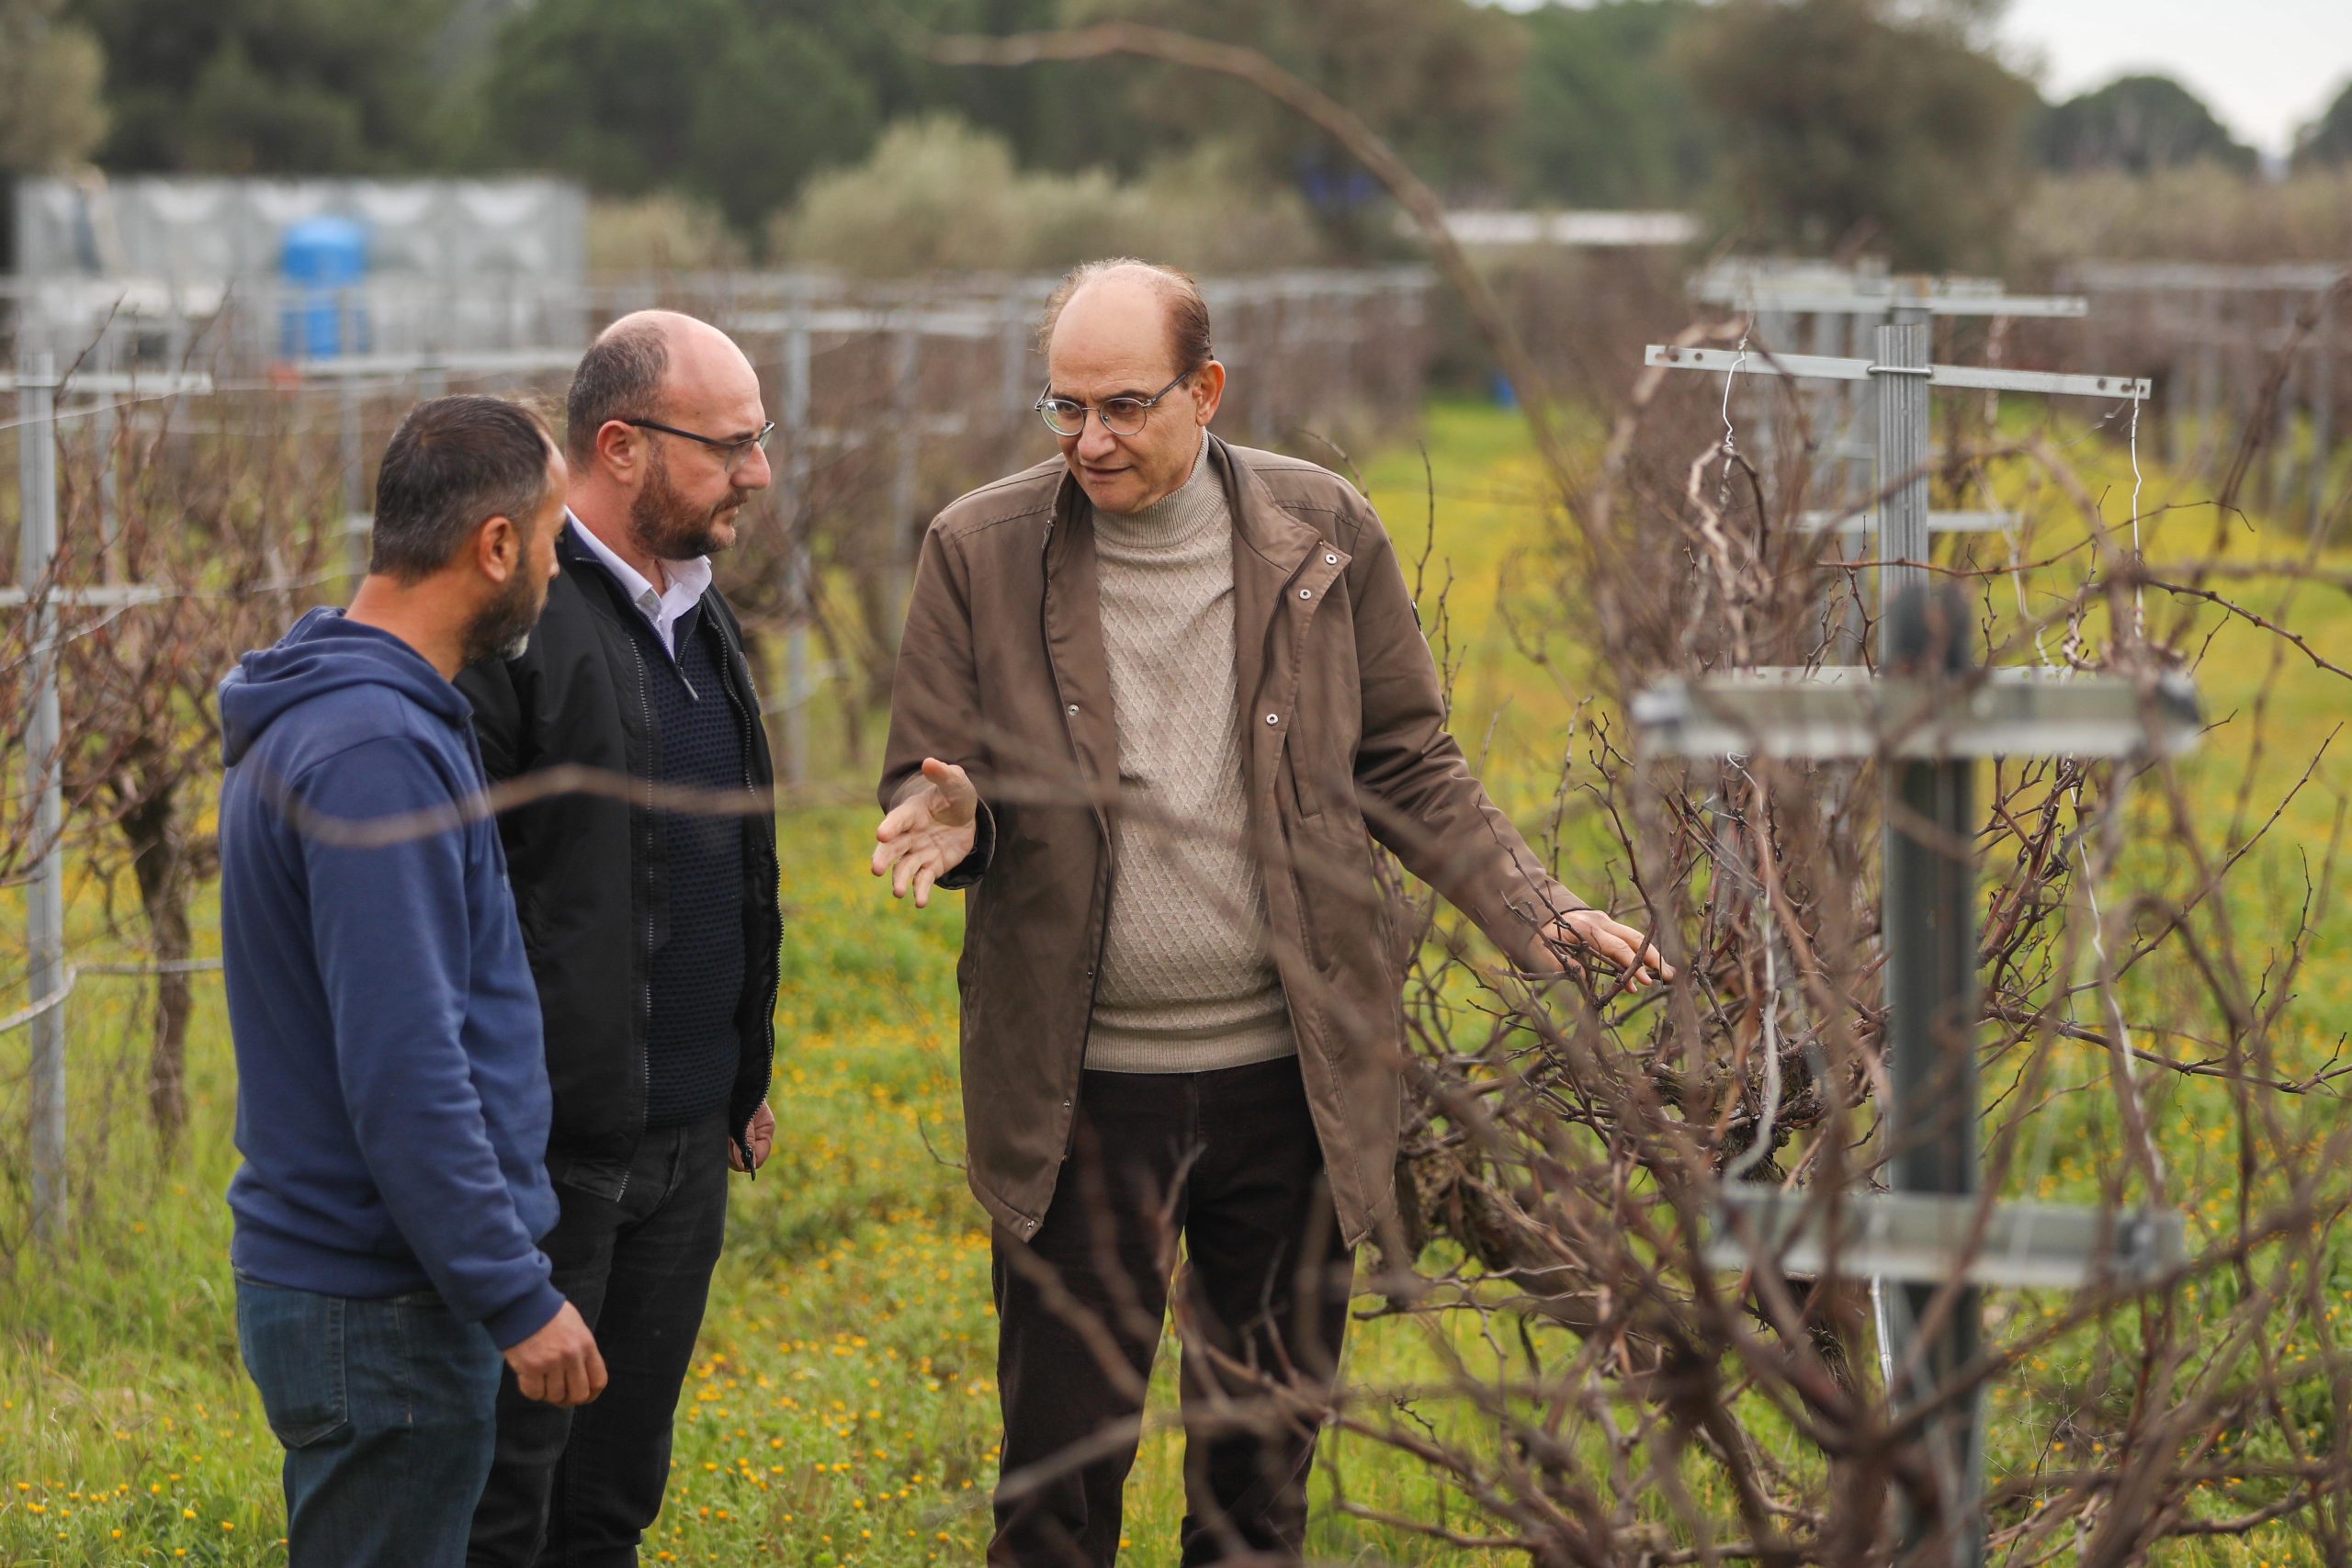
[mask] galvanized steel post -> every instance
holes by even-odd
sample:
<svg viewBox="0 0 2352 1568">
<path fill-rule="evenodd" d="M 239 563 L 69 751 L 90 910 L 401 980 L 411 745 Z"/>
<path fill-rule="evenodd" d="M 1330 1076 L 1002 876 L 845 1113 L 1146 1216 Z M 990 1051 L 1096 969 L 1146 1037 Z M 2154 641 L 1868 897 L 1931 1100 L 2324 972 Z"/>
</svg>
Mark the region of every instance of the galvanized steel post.
<svg viewBox="0 0 2352 1568">
<path fill-rule="evenodd" d="M 1929 492 L 1928 468 L 1931 434 L 1929 373 L 1932 328 L 1923 310 L 1899 306 L 1894 321 L 1876 328 L 1871 379 L 1878 411 L 1878 540 L 1882 665 L 1887 651 L 1884 617 L 1907 589 L 1925 584 L 1928 578 Z"/>
<path fill-rule="evenodd" d="M 809 496 L 812 473 L 810 416 L 811 339 L 806 288 L 797 285 L 792 289 L 786 329 L 782 394 L 785 439 L 785 507 L 791 523 L 786 595 L 787 621 L 784 778 L 788 786 L 805 784 L 808 770 L 808 705 L 813 688 L 809 647 L 809 627 L 813 614 L 813 576 L 809 535 L 814 523 Z"/>
<path fill-rule="evenodd" d="M 1978 1186 L 1973 761 L 1964 757 L 1916 760 L 1885 758 L 1883 939 L 1886 1012 L 1883 1044 L 1893 1098 L 1886 1117 L 1889 1183 L 1895 1191 L 1969 1196 Z M 1921 1437 L 1938 1492 L 1932 1509 L 1908 1498 L 1903 1511 L 1904 1562 L 1971 1568 L 1984 1561 L 1982 1397 L 1972 1392 L 1927 1422 Z M 1937 1400 L 1978 1354 L 1982 1332 L 1979 1292 L 1953 1281 L 1905 1281 L 1888 1287 L 1892 1321 L 1893 1401 L 1898 1413 Z M 1953 702 L 1978 663 L 1973 610 L 1958 590 L 1912 582 L 1891 600 L 1883 626 L 1882 668 L 1891 675 L 1950 684 Z"/>
<path fill-rule="evenodd" d="M 897 329 L 892 337 L 892 422 L 895 453 L 888 502 L 888 562 L 884 615 L 901 623 L 910 598 L 914 559 L 921 432 L 918 422 L 921 412 L 917 381 L 921 351 L 921 329 L 909 324 Z"/>
<path fill-rule="evenodd" d="M 28 353 L 17 384 L 21 516 L 19 579 L 27 602 L 31 707 L 22 757 L 25 786 L 34 798 L 33 840 L 37 858 L 28 897 L 28 987 L 31 1004 L 50 1003 L 30 1020 L 30 1146 L 33 1234 L 46 1245 L 60 1241 L 68 1228 L 66 1029 L 62 786 L 60 777 L 62 725 L 58 685 L 59 615 L 51 576 L 59 542 L 55 415 L 58 379 L 51 354 Z"/>
</svg>

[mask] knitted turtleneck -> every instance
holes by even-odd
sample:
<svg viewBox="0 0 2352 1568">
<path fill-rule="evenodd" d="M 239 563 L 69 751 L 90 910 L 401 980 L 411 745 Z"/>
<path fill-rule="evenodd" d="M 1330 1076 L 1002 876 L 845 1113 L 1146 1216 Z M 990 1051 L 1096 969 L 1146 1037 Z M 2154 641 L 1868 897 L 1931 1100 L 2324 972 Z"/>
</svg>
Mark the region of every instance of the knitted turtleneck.
<svg viewBox="0 0 2352 1568">
<path fill-rule="evenodd" d="M 1167 498 L 1128 514 L 1093 513 L 1101 613 L 1119 743 L 1120 807 L 1113 824 L 1115 867 L 1100 984 L 1084 1056 L 1086 1068 L 1129 1073 L 1193 1073 L 1274 1059 L 1296 1051 L 1286 1004 L 1270 949 L 1263 879 L 1250 847 L 1235 654 L 1232 522 L 1225 492 L 1204 442 L 1188 481 Z"/>
</svg>

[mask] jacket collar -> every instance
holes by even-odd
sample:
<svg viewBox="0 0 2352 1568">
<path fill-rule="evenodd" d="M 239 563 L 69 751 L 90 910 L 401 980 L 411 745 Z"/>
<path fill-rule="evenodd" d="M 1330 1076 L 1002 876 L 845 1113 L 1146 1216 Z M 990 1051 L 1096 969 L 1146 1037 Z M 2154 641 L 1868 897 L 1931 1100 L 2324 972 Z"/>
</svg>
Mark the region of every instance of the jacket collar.
<svg viewBox="0 0 2352 1568">
<path fill-rule="evenodd" d="M 651 626 L 629 598 L 628 590 L 579 536 L 567 513 L 557 540 L 557 556 L 566 574 L 583 583 L 582 594 L 625 630 L 633 625 Z M 705 588 L 700 597 L 702 616 L 719 630 L 722 642 L 731 654 L 741 651 L 741 636 L 715 583 Z"/>
<path fill-rule="evenodd" d="M 708 556 L 665 562 L 666 587 L 659 588 L 596 536 L 568 508 L 564 519 L 576 543 L 587 550 L 623 588 L 626 596 L 653 621 L 674 617 L 699 603 L 715 578 Z"/>
<path fill-rule="evenodd" d="M 1247 557 L 1255 557 L 1258 570 L 1272 573 L 1272 581 L 1278 584 L 1296 571 L 1323 539 L 1317 530 L 1281 506 L 1259 475 L 1226 441 L 1210 435 L 1210 460 L 1217 464 L 1223 477 L 1237 537 L 1236 575 L 1241 577 Z"/>
<path fill-rule="evenodd" d="M 1229 444 L 1211 433 L 1206 460 L 1215 466 L 1226 493 L 1237 541 L 1236 574 L 1269 572 L 1277 585 L 1297 570 L 1323 539 L 1317 530 L 1282 507 L 1254 469 Z M 1091 534 L 1092 508 L 1080 485 L 1065 466 L 1055 497 L 1046 545 L 1047 574 L 1068 566 L 1079 533 Z"/>
</svg>

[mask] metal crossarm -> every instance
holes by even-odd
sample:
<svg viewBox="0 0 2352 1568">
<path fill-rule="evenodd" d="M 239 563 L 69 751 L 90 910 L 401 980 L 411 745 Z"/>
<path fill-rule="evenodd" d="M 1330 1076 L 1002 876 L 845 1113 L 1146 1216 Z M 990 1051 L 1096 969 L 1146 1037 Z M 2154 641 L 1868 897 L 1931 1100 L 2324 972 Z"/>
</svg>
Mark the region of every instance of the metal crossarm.
<svg viewBox="0 0 2352 1568">
<path fill-rule="evenodd" d="M 43 380 L 33 375 L 0 373 L 0 392 L 19 391 L 43 386 L 62 394 L 113 395 L 136 392 L 157 396 L 209 394 L 215 389 L 210 374 L 199 372 L 169 372 L 134 373 L 78 371 Z"/>
<path fill-rule="evenodd" d="M 1730 1188 L 1719 1193 L 1702 1255 L 1711 1266 L 1729 1270 L 1766 1265 L 1798 1278 L 1878 1278 L 1906 1282 L 1937 1283 L 1958 1278 L 1983 1286 L 2066 1289 L 2099 1284 L 2131 1287 L 2156 1281 L 2187 1261 L 2185 1218 L 2177 1211 L 2121 1211 L 2028 1202 L 1984 1204 L 1976 1196 L 1901 1191 L 1862 1194 L 1784 1191 L 1774 1188 Z"/>
<path fill-rule="evenodd" d="M 2083 296 L 2012 296 L 2001 294 L 1936 294 L 1922 298 L 1804 283 L 1745 285 L 1731 280 L 1702 279 L 1691 288 L 1692 297 L 1703 303 L 1752 310 L 1794 314 L 1880 315 L 1899 308 L 1946 317 L 2081 318 L 2088 314 L 2088 300 Z"/>
<path fill-rule="evenodd" d="M 1677 369 L 1864 382 L 1884 375 L 1919 375 L 1923 371 L 1929 387 L 2142 400 L 2152 395 L 2152 384 L 2147 378 L 1943 365 L 1915 367 L 1887 365 L 1862 358 L 1796 354 L 1773 354 L 1653 344 L 1645 348 L 1645 365 Z"/>
<path fill-rule="evenodd" d="M 2026 668 L 1993 670 L 1942 682 L 1873 677 L 1859 667 L 1763 669 L 1660 682 L 1635 696 L 1631 717 L 1647 755 L 1715 758 L 1736 756 L 1825 760 L 1885 756 L 1918 760 L 1967 759 L 2005 756 L 2138 757 L 2180 755 L 2195 747 L 2203 727 L 2193 682 L 2173 671 L 2148 681 Z"/>
<path fill-rule="evenodd" d="M 2021 521 L 2021 513 L 2006 511 L 1931 511 L 1927 517 L 1930 535 L 1997 532 L 2017 527 Z M 1877 512 L 1865 510 L 1857 512 L 1809 511 L 1801 514 L 1800 525 L 1810 532 L 1835 530 L 1842 534 L 1864 534 L 1875 531 L 1881 523 Z"/>
<path fill-rule="evenodd" d="M 584 350 L 576 347 L 434 354 L 355 354 L 295 360 L 293 367 L 303 380 L 346 381 L 403 377 L 425 371 L 486 375 L 518 374 L 574 368 Z"/>
<path fill-rule="evenodd" d="M 729 321 L 730 329 L 743 333 L 778 333 L 801 329 L 820 335 L 862 335 L 910 331 L 929 337 L 991 340 L 1002 333 L 1005 316 L 1002 311 L 937 310 L 901 310 L 814 307 L 799 310 L 779 310 L 739 313 Z"/>
<path fill-rule="evenodd" d="M 120 608 L 160 603 L 182 596 L 179 591 L 163 587 L 141 585 L 101 585 L 80 587 L 57 587 L 28 590 L 12 586 L 0 588 L 0 608 L 21 608 L 28 604 L 91 608 Z"/>
</svg>

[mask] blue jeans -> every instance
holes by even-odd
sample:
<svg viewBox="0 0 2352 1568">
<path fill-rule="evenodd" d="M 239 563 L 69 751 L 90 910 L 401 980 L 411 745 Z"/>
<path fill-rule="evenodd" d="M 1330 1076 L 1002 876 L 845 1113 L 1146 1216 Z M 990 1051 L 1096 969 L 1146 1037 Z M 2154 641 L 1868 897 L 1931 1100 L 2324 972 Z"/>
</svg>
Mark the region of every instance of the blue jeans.
<svg viewBox="0 0 2352 1568">
<path fill-rule="evenodd" d="M 236 1283 L 240 1349 L 285 1455 L 283 1472 L 291 1568 L 455 1568 L 463 1562 L 469 1526 L 494 1452 L 494 1412 L 503 1359 L 484 1327 L 458 1320 L 433 1292 L 380 1300 L 349 1299 L 276 1287 L 240 1276 Z"/>
</svg>

